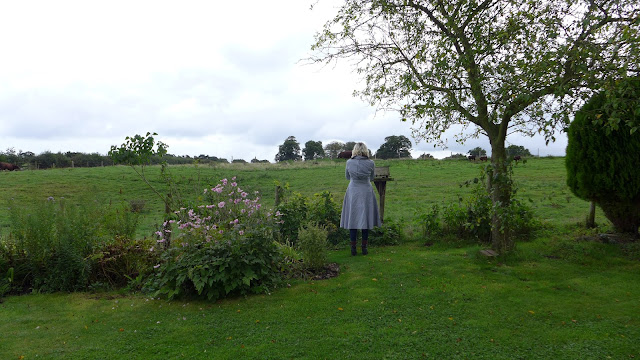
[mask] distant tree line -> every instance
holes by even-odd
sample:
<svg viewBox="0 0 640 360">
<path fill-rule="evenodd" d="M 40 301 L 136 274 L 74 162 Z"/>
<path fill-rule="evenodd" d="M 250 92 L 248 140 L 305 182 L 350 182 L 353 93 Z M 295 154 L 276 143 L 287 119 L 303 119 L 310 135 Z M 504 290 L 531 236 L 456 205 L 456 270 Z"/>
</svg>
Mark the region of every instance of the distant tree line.
<svg viewBox="0 0 640 360">
<path fill-rule="evenodd" d="M 0 152 L 0 162 L 5 162 L 15 164 L 24 169 L 43 169 L 58 168 L 81 167 L 90 167 L 109 166 L 113 165 L 113 161 L 109 156 L 96 153 L 68 152 L 60 152 L 54 153 L 50 151 L 46 151 L 38 154 L 28 151 L 17 151 L 13 148 L 9 148 Z M 200 155 L 196 157 L 192 157 L 188 155 L 179 156 L 170 154 L 166 154 L 161 158 L 157 156 L 152 157 L 150 161 L 152 165 L 160 164 L 164 161 L 171 165 L 182 164 L 191 164 L 195 162 L 202 164 L 217 163 L 229 163 L 228 159 L 205 155 Z M 236 159 L 232 162 L 247 162 L 243 160 Z"/>
<path fill-rule="evenodd" d="M 300 148 L 300 144 L 294 136 L 289 136 L 279 148 L 279 150 L 275 157 L 275 162 L 305 160 L 305 161 L 322 159 L 326 158 L 333 159 L 337 158 L 339 153 L 346 151 L 352 151 L 356 143 L 355 141 L 342 142 L 340 141 L 333 141 L 323 146 L 321 141 L 310 140 L 305 143 L 304 148 Z M 410 149 L 413 147 L 411 141 L 406 137 L 402 135 L 398 136 L 393 135 L 385 138 L 385 141 L 378 150 L 374 153 L 370 151 L 370 156 L 381 159 L 400 158 L 411 158 Z M 422 158 L 429 158 L 430 154 L 423 154 Z"/>
<path fill-rule="evenodd" d="M 329 159 L 336 159 L 341 152 L 346 151 L 351 151 L 357 142 L 352 141 L 345 142 L 337 141 L 333 141 L 323 146 L 321 141 L 308 140 L 302 149 L 295 136 L 289 136 L 279 148 L 279 150 L 275 157 L 275 162 L 290 161 Z M 373 152 L 370 149 L 370 156 L 379 159 L 410 159 L 411 155 L 412 143 L 407 137 L 394 135 L 385 137 L 384 142 L 377 151 Z M 522 146 L 515 145 L 506 146 L 506 155 L 511 158 L 515 156 L 531 156 L 530 151 Z M 478 157 L 487 156 L 487 150 L 477 147 L 468 151 L 468 155 L 473 155 Z M 467 159 L 467 155 L 463 154 L 453 154 L 445 159 Z M 430 154 L 424 153 L 417 158 L 420 159 L 431 159 L 435 158 Z"/>
</svg>

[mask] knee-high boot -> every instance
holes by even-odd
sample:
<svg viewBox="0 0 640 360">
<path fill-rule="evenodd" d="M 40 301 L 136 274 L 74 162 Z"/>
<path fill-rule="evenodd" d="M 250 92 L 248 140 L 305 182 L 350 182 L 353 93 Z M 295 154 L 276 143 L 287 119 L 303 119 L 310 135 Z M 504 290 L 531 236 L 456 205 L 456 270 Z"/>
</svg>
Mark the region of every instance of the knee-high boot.
<svg viewBox="0 0 640 360">
<path fill-rule="evenodd" d="M 368 253 L 367 244 L 368 246 L 368 229 L 363 229 L 362 232 L 362 253 L 363 255 L 367 255 Z"/>
<path fill-rule="evenodd" d="M 350 229 L 350 237 L 351 251 L 351 255 L 353 256 L 357 255 L 357 250 L 356 248 L 357 244 L 356 239 L 357 241 L 357 229 Z"/>
</svg>

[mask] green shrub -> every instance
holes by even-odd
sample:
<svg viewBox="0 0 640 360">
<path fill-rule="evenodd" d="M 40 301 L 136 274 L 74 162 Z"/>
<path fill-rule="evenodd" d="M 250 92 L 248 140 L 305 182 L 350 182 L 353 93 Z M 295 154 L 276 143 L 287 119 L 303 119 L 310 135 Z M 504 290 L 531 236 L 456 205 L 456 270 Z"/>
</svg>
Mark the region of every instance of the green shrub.
<svg viewBox="0 0 640 360">
<path fill-rule="evenodd" d="M 337 203 L 329 191 L 322 191 L 324 192 L 314 194 L 313 200 L 310 205 L 308 218 L 310 222 L 314 222 L 323 227 L 327 230 L 327 239 L 331 244 L 335 245 L 348 238 L 348 230 L 340 228 L 341 212 L 341 204 Z"/>
<path fill-rule="evenodd" d="M 397 245 L 404 240 L 402 229 L 400 225 L 392 220 L 388 219 L 380 226 L 373 229 L 369 231 L 369 237 L 368 241 L 369 245 L 380 246 Z"/>
<path fill-rule="evenodd" d="M 147 285 L 147 290 L 155 290 L 155 296 L 162 295 L 170 299 L 188 296 L 204 297 L 210 300 L 218 299 L 231 294 L 243 294 L 266 292 L 277 285 L 280 280 L 278 265 L 281 256 L 278 247 L 274 244 L 274 240 L 264 232 L 248 230 L 250 234 L 234 240 L 206 242 L 185 246 L 174 246 L 163 252 L 161 258 L 161 262 L 156 274 Z"/>
<path fill-rule="evenodd" d="M 130 282 L 140 280 L 152 273 L 153 267 L 159 260 L 159 252 L 152 251 L 155 240 L 147 239 L 132 239 L 125 237 L 116 236 L 113 240 L 98 249 L 90 256 L 94 263 L 94 269 L 91 281 L 92 284 L 107 284 L 111 287 L 121 287 L 129 284 L 131 286 Z M 139 283 L 133 287 L 139 286 Z"/>
<path fill-rule="evenodd" d="M 304 263 L 309 269 L 317 270 L 323 268 L 327 262 L 328 250 L 328 245 L 327 241 L 328 231 L 323 226 L 313 223 L 306 223 L 299 231 L 299 247 L 301 251 Z"/>
<path fill-rule="evenodd" d="M 479 178 L 465 182 L 465 186 L 474 186 L 471 195 L 466 200 L 462 199 L 457 203 L 452 203 L 444 206 L 441 214 L 438 206 L 434 205 L 431 211 L 418 216 L 424 237 L 441 235 L 450 236 L 463 240 L 471 240 L 483 243 L 490 243 L 491 237 L 491 216 L 495 213 L 503 219 L 504 231 L 508 231 L 515 235 L 521 240 L 525 240 L 529 238 L 534 230 L 538 225 L 533 216 L 532 210 L 516 198 L 517 188 L 514 187 L 509 206 L 505 207 L 494 207 L 487 191 L 485 170 L 483 170 Z"/>
<path fill-rule="evenodd" d="M 139 211 L 134 210 L 134 208 L 126 205 L 119 207 L 108 207 L 103 217 L 102 224 L 110 239 L 133 239 L 139 224 Z"/>
<path fill-rule="evenodd" d="M 30 209 L 18 206 L 15 202 L 11 204 L 10 213 L 11 225 L 9 235 L 3 240 L 0 249 L 0 272 L 5 272 L 9 268 L 14 268 L 14 279 L 12 286 L 16 292 L 31 291 L 44 292 L 84 290 L 89 288 L 92 282 L 102 277 L 96 272 L 100 271 L 95 255 L 110 243 L 110 236 L 119 233 L 134 233 L 137 221 L 126 221 L 122 214 L 129 213 L 123 208 L 103 208 L 91 203 L 84 205 L 70 205 L 63 199 L 57 200 L 50 198 L 41 205 Z"/>
<path fill-rule="evenodd" d="M 597 202 L 618 232 L 637 234 L 640 223 L 640 155 L 640 132 L 634 132 L 624 123 L 640 123 L 640 79 L 632 79 L 618 84 L 610 95 L 605 90 L 591 98 L 577 113 L 568 130 L 568 144 L 566 152 L 567 184 L 574 194 L 582 199 Z"/>
<path fill-rule="evenodd" d="M 421 234 L 424 239 L 437 236 L 441 234 L 442 230 L 440 223 L 440 209 L 438 205 L 434 204 L 430 211 L 422 213 L 418 212 L 416 215 L 418 227 L 420 228 Z"/>
<path fill-rule="evenodd" d="M 61 291 L 72 291 L 84 289 L 88 286 L 92 267 L 91 260 L 86 258 L 102 240 L 99 235 L 101 213 L 99 209 L 86 206 L 67 205 L 64 199 L 57 201 L 50 197 L 42 206 L 29 210 L 20 208 L 15 204 L 11 204 L 11 235 L 9 239 L 12 244 L 16 283 L 24 288 L 29 287 L 36 291 L 46 292 Z"/>
<path fill-rule="evenodd" d="M 308 204 L 308 199 L 301 194 L 296 192 L 293 192 L 286 195 L 285 200 L 276 207 L 276 213 L 279 217 L 279 231 L 282 241 L 289 241 L 297 245 L 298 236 L 298 232 L 303 223 L 307 221 L 309 205 Z"/>
<path fill-rule="evenodd" d="M 299 237 L 298 231 L 304 224 L 310 221 L 318 224 L 324 227 L 328 233 L 328 239 L 331 244 L 335 245 L 348 238 L 348 230 L 340 228 L 341 205 L 335 201 L 331 193 L 327 191 L 315 194 L 311 200 L 296 192 L 285 192 L 284 199 L 277 207 L 278 214 L 281 214 L 280 220 L 279 230 L 282 241 L 289 241 L 296 245 Z M 288 185 L 284 187 L 288 190 Z"/>
</svg>

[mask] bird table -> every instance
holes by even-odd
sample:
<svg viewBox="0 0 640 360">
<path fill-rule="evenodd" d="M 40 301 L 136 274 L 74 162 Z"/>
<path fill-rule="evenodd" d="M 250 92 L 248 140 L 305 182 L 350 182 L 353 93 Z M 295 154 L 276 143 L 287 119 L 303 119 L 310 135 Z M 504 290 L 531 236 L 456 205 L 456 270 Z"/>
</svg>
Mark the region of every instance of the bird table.
<svg viewBox="0 0 640 360">
<path fill-rule="evenodd" d="M 380 218 L 383 223 L 384 220 L 385 197 L 386 193 L 386 185 L 387 181 L 392 181 L 395 179 L 390 178 L 389 167 L 387 166 L 380 167 L 376 167 L 374 171 L 374 183 L 379 194 L 379 204 Z"/>
</svg>

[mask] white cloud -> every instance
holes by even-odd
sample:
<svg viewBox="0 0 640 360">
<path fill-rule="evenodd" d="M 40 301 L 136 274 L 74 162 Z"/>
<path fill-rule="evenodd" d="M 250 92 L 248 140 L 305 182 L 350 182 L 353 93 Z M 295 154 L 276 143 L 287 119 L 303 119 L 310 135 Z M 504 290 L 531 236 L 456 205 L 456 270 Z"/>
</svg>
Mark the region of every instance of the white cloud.
<svg viewBox="0 0 640 360">
<path fill-rule="evenodd" d="M 156 131 L 173 154 L 206 155 L 249 160 L 254 158 L 273 160 L 279 144 L 292 134 L 302 144 L 309 140 L 364 141 L 375 151 L 389 135 L 411 135 L 410 125 L 400 122 L 398 114 L 377 112 L 367 104 L 351 96 L 353 90 L 361 85 L 346 63 L 327 67 L 305 64 L 300 60 L 308 56 L 314 33 L 333 15 L 339 0 L 322 0 L 310 12 L 311 1 L 300 0 L 227 2 L 186 0 L 176 1 L 131 1 L 115 0 L 104 2 L 73 0 L 47 1 L 25 0 L 0 4 L 0 48 L 4 49 L 0 62 L 0 151 L 10 147 L 27 151 L 74 151 L 106 153 L 111 145 L 120 145 L 126 136 Z M 539 139 L 508 138 L 515 143 L 526 146 L 533 152 L 562 154 L 565 146 L 541 147 Z M 442 153 L 463 152 L 476 146 L 476 141 L 460 146 L 454 143 Z M 428 144 L 421 143 L 414 146 L 414 154 L 439 151 Z M 477 146 L 488 148 L 488 141 L 480 140 Z"/>
</svg>

